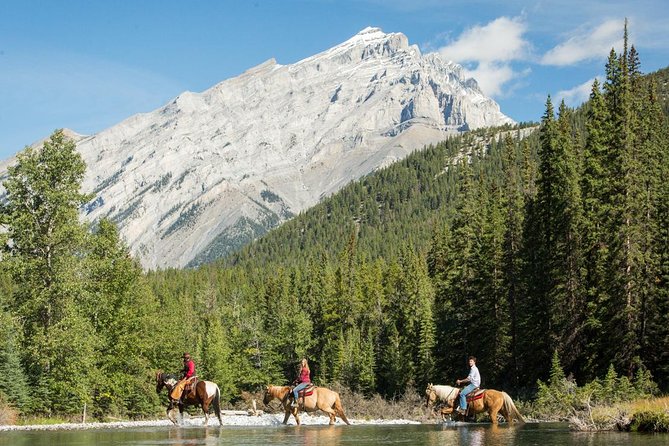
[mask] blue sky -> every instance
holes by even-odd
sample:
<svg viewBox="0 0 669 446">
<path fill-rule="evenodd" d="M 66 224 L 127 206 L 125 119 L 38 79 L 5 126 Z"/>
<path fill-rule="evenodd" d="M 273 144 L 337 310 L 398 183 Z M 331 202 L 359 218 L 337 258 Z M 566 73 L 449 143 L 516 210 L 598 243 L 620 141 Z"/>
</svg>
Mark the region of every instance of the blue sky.
<svg viewBox="0 0 669 446">
<path fill-rule="evenodd" d="M 650 72 L 669 65 L 669 3 L 665 0 L 577 0 L 544 1 L 430 0 L 218 0 L 0 0 L 0 159 L 5 159 L 57 128 L 66 127 L 83 134 L 96 133 L 136 113 L 152 111 L 186 90 L 201 92 L 272 57 L 280 64 L 290 64 L 343 42 L 367 26 L 376 26 L 387 32 L 402 32 L 425 53 L 436 52 L 463 65 L 487 93 L 499 103 L 503 112 L 518 121 L 540 120 L 547 94 L 575 106 L 583 101 L 594 78 L 602 75 L 610 47 L 620 48 L 624 17 L 629 19 L 630 39 L 640 53 L 643 72 Z"/>
</svg>

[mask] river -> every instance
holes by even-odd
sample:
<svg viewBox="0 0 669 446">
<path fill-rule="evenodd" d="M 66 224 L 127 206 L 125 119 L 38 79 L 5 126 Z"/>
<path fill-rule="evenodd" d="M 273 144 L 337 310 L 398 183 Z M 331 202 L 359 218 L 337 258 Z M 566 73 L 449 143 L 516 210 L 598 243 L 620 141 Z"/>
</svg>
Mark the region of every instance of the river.
<svg viewBox="0 0 669 446">
<path fill-rule="evenodd" d="M 430 445 L 439 446 L 460 445 L 483 446 L 513 445 L 528 446 L 534 445 L 549 446 L 553 445 L 612 446 L 656 446 L 669 444 L 669 436 L 665 434 L 644 434 L 609 432 L 584 433 L 570 431 L 567 425 L 562 423 L 531 423 L 510 426 L 506 425 L 495 427 L 488 424 L 447 424 L 400 425 L 304 426 L 270 426 L 250 427 L 246 426 L 202 427 L 149 427 L 116 429 L 16 431 L 0 432 L 0 445 L 25 446 L 35 446 L 134 445 L 138 446 L 155 445 L 256 445 L 260 446 L 279 445 L 301 445 L 305 446 L 324 445 Z"/>
</svg>

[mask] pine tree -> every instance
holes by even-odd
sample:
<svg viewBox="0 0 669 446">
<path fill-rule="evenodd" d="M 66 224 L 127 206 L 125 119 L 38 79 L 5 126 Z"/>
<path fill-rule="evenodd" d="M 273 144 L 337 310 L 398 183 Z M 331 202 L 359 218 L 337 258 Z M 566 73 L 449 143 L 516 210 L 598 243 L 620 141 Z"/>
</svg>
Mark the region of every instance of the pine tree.
<svg viewBox="0 0 669 446">
<path fill-rule="evenodd" d="M 551 335 L 556 343 L 555 347 L 561 349 L 563 361 L 571 368 L 583 351 L 581 332 L 585 323 L 582 278 L 582 269 L 583 259 L 581 247 L 582 215 L 581 193 L 579 183 L 580 171 L 577 144 L 571 122 L 571 111 L 561 102 L 557 124 L 558 130 L 556 165 L 555 170 L 557 174 L 554 186 L 556 207 L 558 212 L 551 229 L 555 240 L 551 275 L 555 287 L 549 295 L 551 300 L 551 317 L 553 329 Z"/>
<path fill-rule="evenodd" d="M 592 87 L 586 124 L 587 135 L 583 156 L 584 160 L 583 173 L 581 182 L 583 215 L 583 243 L 585 276 L 584 285 L 586 296 L 584 338 L 589 340 L 589 345 L 585 347 L 588 354 L 584 354 L 583 369 L 585 379 L 594 379 L 603 365 L 599 353 L 603 350 L 598 344 L 605 340 L 600 336 L 602 325 L 597 309 L 607 304 L 609 300 L 607 281 L 608 277 L 609 251 L 607 230 L 610 226 L 609 218 L 611 206 L 611 189 L 609 168 L 607 139 L 609 134 L 607 112 L 598 82 L 596 79 Z"/>
<path fill-rule="evenodd" d="M 0 398 L 21 411 L 27 411 L 30 403 L 30 392 L 25 372 L 20 361 L 20 342 L 19 337 L 18 324 L 12 319 L 11 315 L 2 308 L 0 311 Z"/>
<path fill-rule="evenodd" d="M 516 388 L 519 384 L 518 344 L 519 340 L 518 325 L 518 320 L 522 310 L 520 304 L 522 297 L 525 293 L 522 278 L 524 267 L 522 263 L 523 233 L 525 202 L 524 190 L 517 144 L 510 135 L 505 138 L 503 146 L 503 157 L 504 187 L 502 199 L 502 206 L 506 209 L 503 258 L 504 268 L 504 286 L 506 290 L 509 309 L 510 324 L 509 328 L 512 383 Z"/>
<path fill-rule="evenodd" d="M 546 110 L 540 127 L 539 166 L 535 197 L 529 197 L 525 222 L 523 252 L 523 261 L 526 269 L 523 275 L 526 281 L 527 293 L 520 305 L 525 311 L 518 320 L 519 331 L 522 335 L 519 340 L 519 356 L 520 380 L 527 382 L 536 377 L 545 377 L 548 372 L 547 364 L 550 360 L 550 352 L 555 350 L 554 341 L 550 335 L 553 331 L 550 295 L 555 286 L 552 272 L 555 241 L 553 227 L 556 217 L 556 162 L 558 131 L 551 99 L 547 97 Z M 536 364 L 544 364 L 544 367 L 529 374 L 530 367 L 536 367 Z"/>
</svg>

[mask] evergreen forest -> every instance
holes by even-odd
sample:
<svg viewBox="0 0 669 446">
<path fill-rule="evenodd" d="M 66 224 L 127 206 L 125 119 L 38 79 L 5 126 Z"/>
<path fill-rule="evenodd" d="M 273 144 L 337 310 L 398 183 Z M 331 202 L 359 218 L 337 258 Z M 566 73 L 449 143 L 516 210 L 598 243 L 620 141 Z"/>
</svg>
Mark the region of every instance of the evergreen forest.
<svg viewBox="0 0 669 446">
<path fill-rule="evenodd" d="M 476 355 L 484 387 L 503 389 L 517 397 L 533 398 L 557 362 L 579 384 L 615 372 L 632 380 L 651 377 L 664 393 L 669 389 L 669 106 L 668 68 L 647 76 L 641 74 L 639 55 L 625 36 L 624 50 L 609 53 L 603 82 L 594 82 L 589 101 L 575 110 L 547 98 L 541 122 L 469 132 L 415 152 L 402 161 L 362 178 L 225 259 L 193 269 L 143 272 L 112 221 L 81 222 L 78 210 L 92 198 L 79 190 L 86 168 L 73 143 L 57 130 L 41 149 L 25 148 L 7 174 L 1 216 L 4 227 L 0 268 L 0 399 L 27 415 L 77 414 L 86 403 L 93 416 L 145 417 L 162 411 L 154 380 L 156 370 L 178 372 L 183 351 L 192 353 L 199 377 L 219 383 L 224 401 L 234 402 L 245 391 L 255 392 L 265 385 L 291 383 L 301 357 L 309 358 L 314 382 L 324 385 L 338 383 L 364 395 L 397 398 L 409 389 L 424 389 L 427 383 L 451 384 L 468 373 L 467 356 Z"/>
</svg>

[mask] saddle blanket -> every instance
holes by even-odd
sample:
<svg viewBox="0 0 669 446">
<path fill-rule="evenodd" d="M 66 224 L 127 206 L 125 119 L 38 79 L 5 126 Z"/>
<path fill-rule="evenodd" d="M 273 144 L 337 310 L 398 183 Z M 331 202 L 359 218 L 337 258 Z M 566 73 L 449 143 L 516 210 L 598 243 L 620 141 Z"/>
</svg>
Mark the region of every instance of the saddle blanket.
<svg viewBox="0 0 669 446">
<path fill-rule="evenodd" d="M 467 395 L 466 398 L 467 403 L 469 403 L 475 401 L 484 397 L 485 393 L 485 389 L 477 389 Z"/>
<path fill-rule="evenodd" d="M 312 395 L 316 386 L 312 384 L 313 385 L 310 385 L 304 389 L 299 391 L 298 393 L 298 397 L 306 397 Z"/>
</svg>

